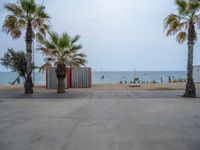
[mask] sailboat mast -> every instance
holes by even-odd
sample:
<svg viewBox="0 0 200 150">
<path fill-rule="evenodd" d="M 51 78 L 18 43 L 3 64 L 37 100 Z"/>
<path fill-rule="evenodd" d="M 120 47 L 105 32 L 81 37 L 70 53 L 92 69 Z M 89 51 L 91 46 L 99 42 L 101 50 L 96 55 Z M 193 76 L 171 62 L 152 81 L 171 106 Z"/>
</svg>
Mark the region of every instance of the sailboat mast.
<svg viewBox="0 0 200 150">
<path fill-rule="evenodd" d="M 136 70 L 134 66 L 134 75 L 135 79 L 137 77 L 136 74 Z"/>
</svg>

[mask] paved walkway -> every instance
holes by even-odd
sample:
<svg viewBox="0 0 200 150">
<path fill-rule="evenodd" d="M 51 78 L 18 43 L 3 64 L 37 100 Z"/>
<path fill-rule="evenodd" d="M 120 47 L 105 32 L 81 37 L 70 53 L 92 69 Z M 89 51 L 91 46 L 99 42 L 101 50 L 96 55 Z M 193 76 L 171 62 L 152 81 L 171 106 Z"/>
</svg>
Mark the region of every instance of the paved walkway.
<svg viewBox="0 0 200 150">
<path fill-rule="evenodd" d="M 181 91 L 140 91 L 135 92 L 121 91 L 88 91 L 86 92 L 82 91 L 74 90 L 64 95 L 66 99 L 62 99 L 63 95 L 58 98 L 51 91 L 48 94 L 49 99 L 37 99 L 36 93 L 28 99 L 18 93 L 11 94 L 10 97 L 17 96 L 24 99 L 7 99 L 6 96 L 9 98 L 8 94 L 4 93 L 4 99 L 0 99 L 0 150 L 200 150 L 200 99 L 188 99 L 177 96 L 183 92 Z M 37 97 L 46 97 L 47 95 L 41 95 Z"/>
</svg>

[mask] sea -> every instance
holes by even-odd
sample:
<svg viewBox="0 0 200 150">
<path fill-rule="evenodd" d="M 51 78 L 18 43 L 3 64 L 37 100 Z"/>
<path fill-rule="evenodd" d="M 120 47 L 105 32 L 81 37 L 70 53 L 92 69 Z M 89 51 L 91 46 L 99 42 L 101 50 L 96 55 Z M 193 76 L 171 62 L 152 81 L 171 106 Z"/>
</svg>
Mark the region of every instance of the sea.
<svg viewBox="0 0 200 150">
<path fill-rule="evenodd" d="M 92 72 L 92 84 L 117 84 L 121 82 L 124 83 L 128 83 L 134 80 L 134 78 L 139 78 L 140 81 L 146 83 L 152 82 L 161 83 L 166 83 L 169 81 L 169 77 L 170 77 L 172 81 L 182 79 L 180 80 L 185 80 L 187 75 L 186 71 L 134 71 L 136 72 L 130 71 L 106 71 L 104 72 Z M 12 83 L 17 77 L 17 73 L 11 72 L 0 72 L 0 85 L 9 85 L 11 81 Z M 45 85 L 46 81 L 45 80 L 45 73 L 34 72 L 33 76 L 33 80 L 34 84 L 43 85 Z M 21 79 L 21 84 L 23 84 L 23 82 Z"/>
</svg>

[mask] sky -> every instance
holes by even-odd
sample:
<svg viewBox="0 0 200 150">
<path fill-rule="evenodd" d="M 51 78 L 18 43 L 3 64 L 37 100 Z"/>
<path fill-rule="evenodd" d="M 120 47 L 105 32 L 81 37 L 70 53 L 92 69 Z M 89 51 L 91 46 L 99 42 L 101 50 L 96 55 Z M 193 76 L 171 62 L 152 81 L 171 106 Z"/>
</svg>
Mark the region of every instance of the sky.
<svg viewBox="0 0 200 150">
<path fill-rule="evenodd" d="M 103 69 L 105 71 L 133 71 L 134 67 L 138 71 L 179 71 L 186 70 L 187 62 L 187 47 L 186 43 L 181 45 L 177 43 L 175 37 L 166 37 L 164 33 L 163 22 L 166 16 L 173 12 L 176 12 L 176 8 L 174 4 L 174 0 L 55 0 L 36 0 L 37 3 L 42 3 L 46 6 L 46 10 L 51 17 L 52 29 L 60 34 L 63 32 L 67 32 L 72 36 L 79 34 L 81 37 L 80 42 L 83 46 L 82 52 L 86 53 L 88 57 L 88 61 L 87 66 L 91 67 L 95 70 L 99 71 Z M 13 48 L 16 50 L 25 50 L 24 34 L 19 40 L 13 40 L 10 35 L 8 35 L 0 29 L 0 57 L 2 57 L 8 48 Z M 16 0 L 0 0 L 0 27 L 1 27 L 7 13 L 3 7 L 4 2 L 16 2 Z M 194 65 L 200 65 L 200 42 L 197 42 L 195 46 L 194 59 Z M 36 65 L 41 66 L 44 62 L 43 57 L 40 52 L 36 52 L 35 57 Z M 4 67 L 0 66 L 0 71 L 8 71 Z M 35 47 L 37 47 L 38 43 L 35 43 Z"/>
</svg>

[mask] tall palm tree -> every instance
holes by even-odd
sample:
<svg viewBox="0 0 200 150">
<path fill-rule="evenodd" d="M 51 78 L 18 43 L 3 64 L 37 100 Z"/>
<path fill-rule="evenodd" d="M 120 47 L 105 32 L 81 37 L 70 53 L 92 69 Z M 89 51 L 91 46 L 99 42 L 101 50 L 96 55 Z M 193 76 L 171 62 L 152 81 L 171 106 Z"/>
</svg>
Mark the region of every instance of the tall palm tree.
<svg viewBox="0 0 200 150">
<path fill-rule="evenodd" d="M 194 45 L 197 39 L 197 34 L 195 29 L 200 28 L 200 16 L 198 13 L 200 9 L 200 2 L 197 0 L 176 0 L 176 4 L 178 8 L 178 13 L 169 15 L 165 20 L 165 24 L 164 28 L 167 30 L 166 35 L 168 36 L 172 35 L 176 35 L 176 38 L 179 43 L 182 43 L 187 40 L 188 44 L 188 53 L 187 72 L 187 78 L 186 89 L 184 95 L 186 97 L 196 97 L 196 93 L 195 86 L 193 79 L 193 55 Z"/>
<path fill-rule="evenodd" d="M 64 93 L 65 91 L 65 84 L 64 80 L 66 76 L 66 66 L 75 67 L 84 66 L 86 62 L 86 55 L 83 53 L 79 53 L 79 50 L 83 47 L 79 44 L 76 44 L 76 43 L 80 38 L 77 34 L 75 37 L 71 37 L 66 33 L 61 34 L 63 35 L 59 35 L 55 32 L 49 32 L 50 38 L 49 40 L 44 40 L 40 43 L 42 44 L 39 50 L 41 50 L 45 56 L 48 56 L 45 58 L 46 62 L 41 68 L 40 70 L 43 70 L 54 65 L 57 67 L 56 70 L 56 72 L 58 80 L 58 87 L 57 92 L 60 93 Z"/>
<path fill-rule="evenodd" d="M 45 35 L 45 33 L 49 26 L 49 16 L 45 11 L 45 7 L 42 5 L 37 5 L 34 0 L 20 0 L 15 3 L 6 3 L 4 7 L 9 13 L 6 17 L 3 25 L 3 29 L 15 39 L 19 38 L 22 34 L 25 29 L 25 37 L 27 58 L 27 75 L 25 83 L 25 93 L 27 94 L 31 94 L 33 93 L 32 72 L 32 46 L 33 40 L 36 36 L 37 39 L 42 39 Z"/>
</svg>

